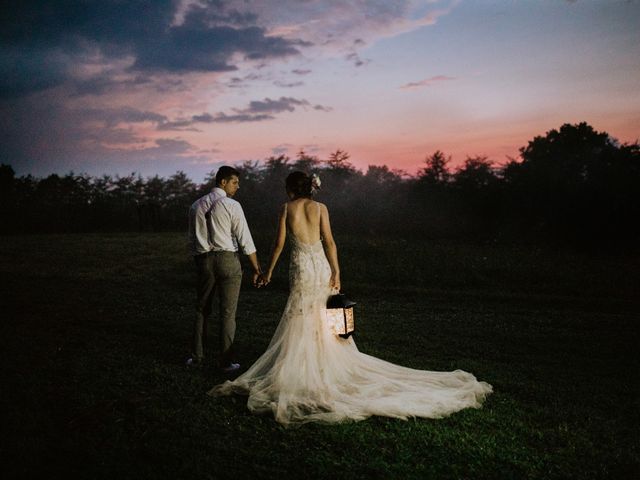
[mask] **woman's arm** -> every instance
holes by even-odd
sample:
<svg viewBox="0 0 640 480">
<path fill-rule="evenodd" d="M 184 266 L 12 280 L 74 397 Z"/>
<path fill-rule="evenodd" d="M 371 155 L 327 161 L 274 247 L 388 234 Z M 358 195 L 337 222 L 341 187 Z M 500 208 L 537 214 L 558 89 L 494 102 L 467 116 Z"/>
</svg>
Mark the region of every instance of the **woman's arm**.
<svg viewBox="0 0 640 480">
<path fill-rule="evenodd" d="M 284 247 L 286 238 L 286 222 L 287 206 L 285 203 L 281 208 L 279 216 L 277 232 L 267 271 L 262 276 L 262 284 L 267 285 L 270 281 L 272 275 L 280 255 Z"/>
<path fill-rule="evenodd" d="M 337 249 L 332 233 L 330 225 L 328 210 L 325 205 L 321 204 L 320 227 L 320 231 L 327 258 L 332 272 L 330 282 L 330 286 L 331 288 L 339 291 L 341 287 L 340 280 L 340 272 L 338 260 Z"/>
</svg>

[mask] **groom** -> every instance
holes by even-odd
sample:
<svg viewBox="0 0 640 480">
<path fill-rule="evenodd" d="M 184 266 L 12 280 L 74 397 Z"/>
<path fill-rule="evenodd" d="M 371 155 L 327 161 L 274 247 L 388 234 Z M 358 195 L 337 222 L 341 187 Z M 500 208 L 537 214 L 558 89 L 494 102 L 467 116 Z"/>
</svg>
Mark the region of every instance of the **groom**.
<svg viewBox="0 0 640 480">
<path fill-rule="evenodd" d="M 195 201 L 189 210 L 189 244 L 195 263 L 197 278 L 197 299 L 191 356 L 187 361 L 188 365 L 200 365 L 204 357 L 203 342 L 207 332 L 207 318 L 211 312 L 214 294 L 217 289 L 220 299 L 220 347 L 219 368 L 225 372 L 232 372 L 239 369 L 240 365 L 234 361 L 232 348 L 235 334 L 235 318 L 242 277 L 242 270 L 238 252 L 239 248 L 247 255 L 253 269 L 253 284 L 257 286 L 257 280 L 261 272 L 253 241 L 241 205 L 232 198 L 239 188 L 239 172 L 231 166 L 221 166 L 216 175 L 216 187 L 208 194 Z"/>
</svg>

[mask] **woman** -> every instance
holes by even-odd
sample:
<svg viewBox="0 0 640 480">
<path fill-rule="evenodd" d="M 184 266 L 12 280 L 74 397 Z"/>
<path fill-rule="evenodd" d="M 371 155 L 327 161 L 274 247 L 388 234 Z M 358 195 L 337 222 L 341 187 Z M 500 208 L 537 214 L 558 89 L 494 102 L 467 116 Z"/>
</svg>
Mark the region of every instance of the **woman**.
<svg viewBox="0 0 640 480">
<path fill-rule="evenodd" d="M 402 367 L 359 352 L 352 337 L 343 340 L 329 329 L 325 306 L 330 293 L 340 289 L 340 274 L 336 246 L 332 236 L 327 206 L 312 200 L 312 195 L 319 187 L 319 180 L 302 172 L 293 172 L 286 178 L 286 190 L 290 201 L 283 205 L 280 212 L 277 236 L 268 269 L 261 279 L 262 284 L 268 284 L 289 233 L 292 243 L 289 274 L 290 295 L 280 322 L 266 351 L 247 371 L 236 379 L 214 387 L 208 394 L 215 396 L 236 393 L 248 395 L 248 408 L 255 413 L 272 412 L 278 422 L 285 424 L 314 421 L 326 423 L 364 419 L 372 415 L 395 417 L 405 419 L 412 416 L 438 418 L 468 407 L 478 408 L 493 388 L 488 383 L 478 382 L 472 374 L 459 370 L 448 372 L 421 371 Z"/>
</svg>

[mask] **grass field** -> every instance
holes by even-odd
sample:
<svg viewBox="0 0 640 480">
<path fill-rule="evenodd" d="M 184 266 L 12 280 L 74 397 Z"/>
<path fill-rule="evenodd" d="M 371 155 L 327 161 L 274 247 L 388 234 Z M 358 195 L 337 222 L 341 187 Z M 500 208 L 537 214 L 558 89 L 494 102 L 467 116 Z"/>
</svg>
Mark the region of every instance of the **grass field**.
<svg viewBox="0 0 640 480">
<path fill-rule="evenodd" d="M 358 302 L 356 343 L 361 351 L 413 368 L 437 370 L 465 369 L 495 386 L 483 409 L 466 410 L 440 420 L 416 419 L 405 421 L 376 417 L 357 423 L 282 428 L 271 417 L 250 415 L 242 397 L 210 398 L 204 392 L 225 378 L 208 366 L 190 371 L 182 364 L 188 351 L 194 295 L 192 266 L 182 234 L 56 235 L 0 237 L 2 413 L 2 478 L 189 479 L 216 478 L 439 478 L 497 479 L 506 478 L 640 478 L 640 396 L 639 313 L 640 259 L 510 247 L 431 244 L 410 241 L 338 238 L 343 275 L 343 289 Z M 237 346 L 245 368 L 266 348 L 287 297 L 286 259 L 266 291 L 243 287 L 238 317 Z M 259 247 L 266 262 L 266 246 Z"/>
</svg>

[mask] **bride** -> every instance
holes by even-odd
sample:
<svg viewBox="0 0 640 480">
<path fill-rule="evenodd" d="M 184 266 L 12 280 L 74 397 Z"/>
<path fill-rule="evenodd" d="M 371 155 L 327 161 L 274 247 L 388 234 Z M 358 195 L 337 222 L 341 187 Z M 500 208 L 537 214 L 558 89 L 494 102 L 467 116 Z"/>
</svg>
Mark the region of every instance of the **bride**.
<svg viewBox="0 0 640 480">
<path fill-rule="evenodd" d="M 345 340 L 331 331 L 327 318 L 326 303 L 331 293 L 340 290 L 340 273 L 336 246 L 331 231 L 327 206 L 312 200 L 312 196 L 319 187 L 319 180 L 302 172 L 293 172 L 286 178 L 286 190 L 290 201 L 284 204 L 280 212 L 277 236 L 268 269 L 261 279 L 263 286 L 269 283 L 288 234 L 292 243 L 289 272 L 290 294 L 281 319 L 266 351 L 246 372 L 235 379 L 216 386 L 207 393 L 213 396 L 228 395 L 234 393 L 248 395 L 248 408 L 254 413 L 272 413 L 279 423 L 322 422 L 328 423 L 364 419 L 373 415 L 401 418 L 416 417 L 439 418 L 468 407 L 478 408 L 493 388 L 487 382 L 478 382 L 473 375 L 464 371 L 440 372 L 417 370 L 396 365 L 360 352 L 351 336 Z"/>
</svg>

